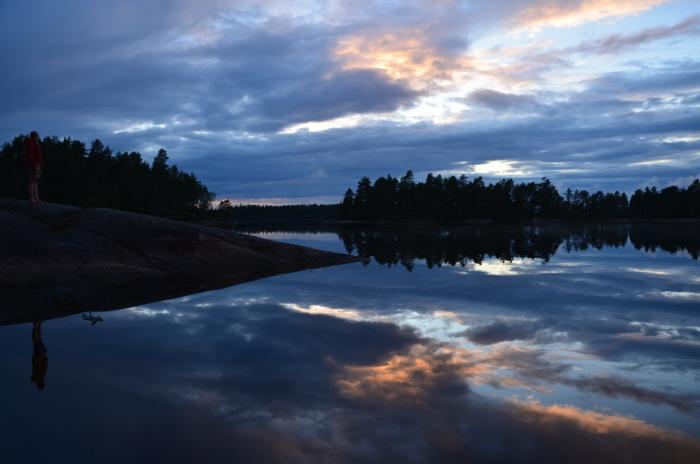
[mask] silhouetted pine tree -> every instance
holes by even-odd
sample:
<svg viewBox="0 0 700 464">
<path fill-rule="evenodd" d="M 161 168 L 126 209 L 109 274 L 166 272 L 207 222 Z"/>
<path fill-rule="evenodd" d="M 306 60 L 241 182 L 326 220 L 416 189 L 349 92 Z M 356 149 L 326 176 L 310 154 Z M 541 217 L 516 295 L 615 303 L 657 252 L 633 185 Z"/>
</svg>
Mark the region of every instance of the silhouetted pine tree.
<svg viewBox="0 0 700 464">
<path fill-rule="evenodd" d="M 470 180 L 464 176 L 459 177 L 428 174 L 424 182 L 415 183 L 413 172 L 409 170 L 400 180 L 389 175 L 376 179 L 373 184 L 368 177 L 363 177 L 358 183 L 356 193 L 348 189 L 342 203 L 341 214 L 344 219 L 413 219 L 420 220 L 507 219 L 556 218 L 592 219 L 615 218 L 700 218 L 700 180 L 695 180 L 688 188 L 668 187 L 660 191 L 654 187 L 636 191 L 630 200 L 625 193 L 589 192 L 585 190 L 567 190 L 563 197 L 549 179 L 543 178 L 538 182 L 516 183 L 511 179 L 504 179 L 494 184 L 485 184 L 481 176 Z"/>
<path fill-rule="evenodd" d="M 208 209 L 214 196 L 194 175 L 182 172 L 175 166 L 168 166 L 167 152 L 161 148 L 150 167 L 138 152 L 120 153 L 115 154 L 99 140 L 93 140 L 88 151 L 83 142 L 68 138 L 46 137 L 41 142 L 44 161 L 40 190 L 42 198 L 46 201 L 79 205 L 107 207 L 140 212 L 158 213 L 168 211 L 179 211 L 196 208 Z M 26 198 L 26 163 L 24 151 L 24 140 L 26 136 L 20 135 L 2 146 L 0 153 L 0 197 Z"/>
</svg>

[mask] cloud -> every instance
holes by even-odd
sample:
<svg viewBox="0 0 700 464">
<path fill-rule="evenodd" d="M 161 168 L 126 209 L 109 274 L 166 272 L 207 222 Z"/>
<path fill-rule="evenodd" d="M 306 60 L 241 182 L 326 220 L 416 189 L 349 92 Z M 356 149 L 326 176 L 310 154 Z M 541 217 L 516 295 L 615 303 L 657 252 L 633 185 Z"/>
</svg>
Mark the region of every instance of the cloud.
<svg viewBox="0 0 700 464">
<path fill-rule="evenodd" d="M 516 321 L 500 321 L 488 325 L 475 327 L 467 331 L 465 334 L 468 339 L 474 343 L 488 345 L 504 341 L 523 340 L 528 340 L 533 339 L 536 335 L 537 331 L 548 325 L 543 321 L 530 322 Z"/>
<path fill-rule="evenodd" d="M 594 456 L 604 461 L 615 455 L 617 459 L 630 462 L 653 462 L 662 455 L 644 455 L 645 451 L 654 453 L 658 446 L 672 448 L 689 458 L 700 452 L 700 444 L 694 439 L 675 431 L 652 425 L 641 420 L 612 413 L 593 411 L 567 405 L 546 405 L 533 401 L 510 400 L 498 404 L 486 401 L 468 388 L 469 383 L 497 368 L 513 368 L 512 364 L 487 365 L 479 358 L 469 360 L 469 354 L 422 346 L 393 357 L 382 364 L 371 366 L 347 366 L 338 377 L 339 393 L 360 406 L 361 411 L 393 412 L 397 408 L 403 427 L 442 438 L 437 446 L 433 445 L 427 451 L 423 445 L 413 450 L 413 454 L 429 452 L 432 459 L 445 460 L 445 455 L 458 459 L 510 461 L 514 456 L 526 460 L 534 446 L 539 462 L 562 459 L 575 463 L 583 449 L 575 449 L 584 444 L 586 461 Z M 366 445 L 377 446 L 379 442 L 392 444 L 392 451 L 399 446 L 412 448 L 411 444 L 398 439 L 398 434 L 406 431 L 376 427 L 373 439 L 365 438 Z M 412 412 L 441 410 L 441 425 L 414 418 Z M 357 414 L 347 417 L 353 429 L 368 425 Z M 462 420 L 479 416 L 479 425 L 477 429 Z M 494 443 L 509 443 L 508 450 Z M 621 448 L 625 450 L 623 458 L 617 451 Z"/>
<path fill-rule="evenodd" d="M 456 73 L 468 68 L 468 61 L 456 53 L 452 55 L 441 50 L 445 44 L 430 44 L 422 31 L 405 30 L 398 32 L 386 33 L 380 36 L 368 35 L 358 35 L 341 38 L 334 52 L 335 57 L 344 69 L 371 69 L 380 70 L 394 80 L 409 82 L 413 88 L 422 89 L 433 87 L 440 81 L 453 81 Z M 466 43 L 455 43 L 455 47 L 466 48 Z"/>
<path fill-rule="evenodd" d="M 610 54 L 617 53 L 638 47 L 644 44 L 658 40 L 687 35 L 700 35 L 700 16 L 694 15 L 672 26 L 662 26 L 645 29 L 637 33 L 624 35 L 620 34 L 611 35 L 604 38 L 591 41 L 584 42 L 575 47 L 567 51 Z"/>
<path fill-rule="evenodd" d="M 657 404 L 664 404 L 670 406 L 683 413 L 697 415 L 700 411 L 700 395 L 684 394 L 679 394 L 671 392 L 664 392 L 641 387 L 626 379 L 612 376 L 600 376 L 595 377 L 568 379 L 561 379 L 562 383 L 575 387 L 582 390 L 614 398 L 619 397 L 624 397 L 631 398 L 639 402 L 656 405 Z"/>
<path fill-rule="evenodd" d="M 466 99 L 468 102 L 495 110 L 508 110 L 513 109 L 530 110 L 537 109 L 539 106 L 535 98 L 531 95 L 524 95 L 498 92 L 498 91 L 487 89 L 478 89 L 469 94 Z"/>
<path fill-rule="evenodd" d="M 694 449 L 697 445 L 693 440 L 668 430 L 653 426 L 633 418 L 584 410 L 574 407 L 563 405 L 553 405 L 547 406 L 534 402 L 521 402 L 516 404 L 521 410 L 524 421 L 534 424 L 538 424 L 547 428 L 562 425 L 566 427 L 574 426 L 596 435 L 623 436 L 628 439 L 634 437 L 665 441 L 672 443 L 684 443 Z"/>
<path fill-rule="evenodd" d="M 516 16 L 515 21 L 518 26 L 529 29 L 539 29 L 547 27 L 562 28 L 573 27 L 589 22 L 612 18 L 618 18 L 638 14 L 665 3 L 669 0 L 541 0 L 526 8 Z"/>
<path fill-rule="evenodd" d="M 652 95 L 662 99 L 666 96 L 692 91 L 697 92 L 700 88 L 700 63 L 690 62 L 668 66 L 660 69 L 647 69 L 640 73 L 620 72 L 606 73 L 591 80 L 586 91 L 583 96 L 592 97 L 596 94 L 614 95 L 619 98 L 636 96 L 638 101 L 641 97 Z M 655 103 L 654 99 L 650 103 Z M 669 103 L 674 103 L 672 99 Z"/>
<path fill-rule="evenodd" d="M 298 86 L 290 87 L 279 93 L 274 91 L 236 109 L 236 113 L 244 118 L 243 129 L 258 132 L 277 131 L 297 123 L 313 121 L 322 121 L 353 114 L 363 114 L 393 111 L 414 101 L 419 94 L 401 83 L 391 83 L 381 74 L 375 71 L 363 69 L 336 72 L 329 77 L 320 79 L 316 82 L 300 82 Z"/>
</svg>

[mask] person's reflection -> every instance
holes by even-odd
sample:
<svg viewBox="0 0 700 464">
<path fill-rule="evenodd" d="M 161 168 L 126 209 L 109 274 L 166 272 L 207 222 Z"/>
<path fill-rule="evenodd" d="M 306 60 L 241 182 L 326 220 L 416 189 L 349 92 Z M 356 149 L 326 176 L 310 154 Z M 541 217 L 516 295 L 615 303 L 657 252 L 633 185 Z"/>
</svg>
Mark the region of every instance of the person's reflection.
<svg viewBox="0 0 700 464">
<path fill-rule="evenodd" d="M 32 368 L 32 372 L 31 381 L 36 384 L 37 388 L 42 391 L 45 387 L 44 379 L 46 375 L 48 367 L 48 360 L 47 351 L 41 337 L 41 327 L 42 321 L 36 321 L 33 323 L 32 334 L 33 345 Z"/>
</svg>

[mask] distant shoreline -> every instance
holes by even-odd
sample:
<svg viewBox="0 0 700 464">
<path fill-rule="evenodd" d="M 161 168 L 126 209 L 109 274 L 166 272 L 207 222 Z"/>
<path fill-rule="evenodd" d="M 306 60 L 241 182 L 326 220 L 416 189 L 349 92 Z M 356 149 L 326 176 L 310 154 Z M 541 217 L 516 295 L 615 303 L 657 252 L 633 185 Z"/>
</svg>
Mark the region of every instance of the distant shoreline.
<svg viewBox="0 0 700 464">
<path fill-rule="evenodd" d="M 537 225 L 610 225 L 643 224 L 676 225 L 700 226 L 700 219 L 695 218 L 679 219 L 664 219 L 660 218 L 652 219 L 630 218 L 584 219 L 558 218 L 538 218 L 536 219 L 479 219 L 452 221 L 436 221 L 386 220 L 334 220 L 322 219 L 314 220 L 310 219 L 298 220 L 250 220 L 238 221 L 234 219 L 228 220 L 219 220 L 214 222 L 204 221 L 200 223 L 218 227 L 247 227 L 279 225 L 290 226 L 311 226 L 328 228 L 332 227 L 341 228 L 357 228 L 361 227 L 376 228 L 414 228 L 437 227 L 486 226 L 503 226 L 512 225 L 516 226 Z"/>
</svg>

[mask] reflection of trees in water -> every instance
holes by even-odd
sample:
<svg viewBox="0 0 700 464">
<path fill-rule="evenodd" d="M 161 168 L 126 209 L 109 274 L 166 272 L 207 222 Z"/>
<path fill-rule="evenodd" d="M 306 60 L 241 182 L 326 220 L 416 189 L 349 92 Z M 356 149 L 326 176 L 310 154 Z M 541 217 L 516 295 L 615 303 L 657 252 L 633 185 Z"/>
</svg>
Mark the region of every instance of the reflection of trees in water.
<svg viewBox="0 0 700 464">
<path fill-rule="evenodd" d="M 687 252 L 696 260 L 700 258 L 700 227 L 692 224 L 579 224 L 485 225 L 438 228 L 386 229 L 340 228 L 331 225 L 285 224 L 250 224 L 236 227 L 239 232 L 253 233 L 268 232 L 286 232 L 298 234 L 336 233 L 349 253 L 356 253 L 368 263 L 370 258 L 383 265 L 401 265 L 411 271 L 415 260 L 423 259 L 430 268 L 443 264 L 464 265 L 470 262 L 480 263 L 487 257 L 507 261 L 517 258 L 540 259 L 547 262 L 560 248 L 567 252 L 608 247 L 623 247 L 629 242 L 637 249 L 646 251 Z"/>
<path fill-rule="evenodd" d="M 668 252 L 675 253 L 684 251 L 689 253 L 695 261 L 700 257 L 700 227 L 694 227 L 679 225 L 657 225 L 641 224 L 632 226 L 630 233 L 631 241 L 636 249 L 655 252 L 658 249 Z"/>
<path fill-rule="evenodd" d="M 90 322 L 90 325 L 93 326 L 104 321 L 103 320 L 100 315 L 94 316 L 91 311 L 89 314 L 83 314 L 82 317 L 83 320 Z"/>
<path fill-rule="evenodd" d="M 446 264 L 463 266 L 470 262 L 480 263 L 487 257 L 496 258 L 502 261 L 511 261 L 515 258 L 541 259 L 546 262 L 562 247 L 565 251 L 585 250 L 590 248 L 619 247 L 626 245 L 628 238 L 637 249 L 654 250 L 658 247 L 669 252 L 688 250 L 694 258 L 698 258 L 699 229 L 695 227 L 678 228 L 646 225 L 620 225 L 576 226 L 550 225 L 532 225 L 520 227 L 504 226 L 478 226 L 442 229 L 388 230 L 340 230 L 338 234 L 348 252 L 356 252 L 368 260 L 372 256 L 378 264 L 395 265 L 401 264 L 409 270 L 413 269 L 413 261 L 424 258 L 429 268 Z"/>
</svg>

